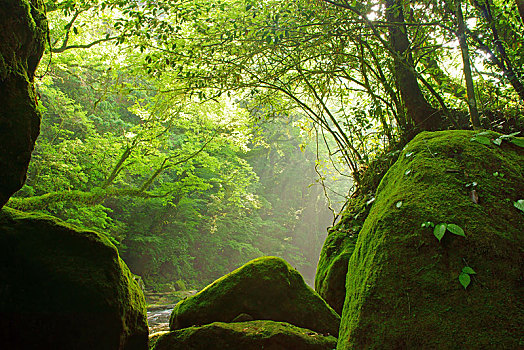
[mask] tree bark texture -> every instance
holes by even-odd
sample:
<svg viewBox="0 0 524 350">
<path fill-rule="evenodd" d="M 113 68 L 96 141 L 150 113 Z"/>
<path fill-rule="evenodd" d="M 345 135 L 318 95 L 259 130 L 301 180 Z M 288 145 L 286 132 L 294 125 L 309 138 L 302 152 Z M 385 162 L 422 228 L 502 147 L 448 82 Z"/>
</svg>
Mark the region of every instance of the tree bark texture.
<svg viewBox="0 0 524 350">
<path fill-rule="evenodd" d="M 456 0 L 455 3 L 455 16 L 457 20 L 458 27 L 457 34 L 458 39 L 461 50 L 463 63 L 463 69 L 466 85 L 467 98 L 468 102 L 470 117 L 470 121 L 474 128 L 480 128 L 480 122 L 474 89 L 474 86 L 471 69 L 469 53 L 469 49 L 467 43 L 465 25 L 460 0 Z"/>
<path fill-rule="evenodd" d="M 395 72 L 394 73 L 400 92 L 401 97 L 408 117 L 417 129 L 424 130 L 433 130 L 437 128 L 440 123 L 441 116 L 439 112 L 430 105 L 424 96 L 418 83 L 415 71 L 413 56 L 409 48 L 410 44 L 404 19 L 402 0 L 386 0 L 386 11 L 389 28 L 389 41 L 393 54 Z"/>
</svg>

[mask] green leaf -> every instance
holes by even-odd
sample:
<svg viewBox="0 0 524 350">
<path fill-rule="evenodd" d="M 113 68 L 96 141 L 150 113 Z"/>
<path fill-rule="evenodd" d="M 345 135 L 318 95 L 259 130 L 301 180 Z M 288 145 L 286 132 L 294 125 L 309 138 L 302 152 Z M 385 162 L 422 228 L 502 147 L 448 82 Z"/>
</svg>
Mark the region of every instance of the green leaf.
<svg viewBox="0 0 524 350">
<path fill-rule="evenodd" d="M 475 135 L 475 137 L 478 136 L 490 135 L 490 132 L 488 131 L 483 131 L 485 132 L 481 132 Z"/>
<path fill-rule="evenodd" d="M 396 203 L 396 207 L 399 208 L 401 207 L 403 203 L 401 202 L 403 201 L 399 201 Z"/>
<path fill-rule="evenodd" d="M 514 201 L 514 206 L 518 209 L 524 212 L 524 199 L 520 199 L 515 202 Z"/>
<path fill-rule="evenodd" d="M 405 157 L 407 158 L 411 157 L 414 153 L 415 152 L 409 152 L 407 153 L 406 153 Z"/>
<path fill-rule="evenodd" d="M 507 135 L 502 135 L 498 138 L 503 139 L 510 139 L 519 134 L 520 134 L 520 130 L 519 132 L 515 132 Z"/>
<path fill-rule="evenodd" d="M 520 147 L 524 147 L 524 139 L 522 138 L 511 138 L 509 141 L 514 144 Z"/>
<path fill-rule="evenodd" d="M 462 273 L 471 274 L 476 274 L 476 273 L 471 267 L 467 266 L 462 269 Z"/>
<path fill-rule="evenodd" d="M 447 230 L 448 230 L 452 233 L 456 235 L 462 236 L 465 237 L 465 234 L 463 230 L 460 226 L 453 224 L 448 224 L 447 226 Z"/>
<path fill-rule="evenodd" d="M 446 223 L 440 223 L 435 226 L 433 231 L 434 235 L 439 241 L 440 242 L 444 235 L 446 231 L 447 225 Z"/>
<path fill-rule="evenodd" d="M 502 139 L 500 138 L 498 138 L 491 141 L 496 145 L 500 146 L 502 143 Z"/>
<path fill-rule="evenodd" d="M 434 227 L 435 226 L 433 222 L 429 221 L 425 221 L 427 222 L 422 223 L 421 227 L 426 228 Z"/>
<path fill-rule="evenodd" d="M 410 174 L 412 170 L 410 169 L 409 169 L 405 171 L 405 175 L 409 175 Z"/>
<path fill-rule="evenodd" d="M 464 287 L 465 290 L 468 287 L 471 281 L 469 274 L 462 272 L 459 275 L 459 280 L 460 284 Z"/>
<path fill-rule="evenodd" d="M 470 141 L 477 142 L 486 145 L 490 145 L 491 143 L 490 139 L 488 137 L 482 136 L 476 136 L 472 138 L 471 137 Z"/>
</svg>

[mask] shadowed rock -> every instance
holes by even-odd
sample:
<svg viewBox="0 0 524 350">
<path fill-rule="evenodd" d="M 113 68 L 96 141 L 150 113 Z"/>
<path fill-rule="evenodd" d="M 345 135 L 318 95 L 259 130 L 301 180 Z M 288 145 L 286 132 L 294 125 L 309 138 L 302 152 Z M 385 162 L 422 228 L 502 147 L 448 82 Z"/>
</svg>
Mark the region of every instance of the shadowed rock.
<svg viewBox="0 0 524 350">
<path fill-rule="evenodd" d="M 43 52 L 48 30 L 44 10 L 43 2 L 39 0 L 3 0 L 0 9 L 0 154 L 0 208 L 4 205 L 12 194 L 21 188 L 25 180 L 27 170 L 34 144 L 39 133 L 40 115 L 36 109 L 37 100 L 34 89 L 33 82 L 35 71 Z"/>
<path fill-rule="evenodd" d="M 115 247 L 101 234 L 76 229 L 48 216 L 25 214 L 4 208 L 0 213 L 0 349 L 143 350 L 147 349 L 148 331 L 144 297 L 138 285 L 133 279 L 128 269 L 119 256 Z"/>
<path fill-rule="evenodd" d="M 303 350 L 333 350 L 336 345 L 336 337 L 322 335 L 307 329 L 297 327 L 284 322 L 266 321 L 254 321 L 234 323 L 227 323 L 217 322 L 199 327 L 190 327 L 152 337 L 151 342 L 151 348 L 155 350 L 184 350 L 188 349 L 199 350 L 219 349 L 228 350 L 288 350 L 292 349 Z"/>
<path fill-rule="evenodd" d="M 170 321 L 170 329 L 174 330 L 195 325 L 203 325 L 218 321 L 225 322 L 230 322 L 243 313 L 248 314 L 256 320 L 269 320 L 286 322 L 324 334 L 338 335 L 339 317 L 320 296 L 304 283 L 302 276 L 285 261 L 275 257 L 263 257 L 252 261 L 238 269 L 214 282 L 196 295 L 178 303 L 173 310 Z"/>
</svg>

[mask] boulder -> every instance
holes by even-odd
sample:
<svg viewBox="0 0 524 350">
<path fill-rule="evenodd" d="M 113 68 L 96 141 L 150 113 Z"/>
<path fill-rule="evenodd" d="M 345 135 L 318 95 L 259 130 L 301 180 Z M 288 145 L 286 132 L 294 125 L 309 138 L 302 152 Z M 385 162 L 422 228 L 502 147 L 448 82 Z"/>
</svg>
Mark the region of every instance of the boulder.
<svg viewBox="0 0 524 350">
<path fill-rule="evenodd" d="M 304 283 L 302 276 L 285 261 L 275 257 L 263 257 L 254 260 L 225 276 L 217 280 L 195 295 L 178 303 L 171 314 L 170 323 L 170 329 L 175 330 L 196 325 L 203 325 L 215 322 L 230 322 L 242 314 L 248 314 L 256 320 L 269 320 L 286 322 L 324 334 L 337 335 L 340 321 L 339 315 L 315 292 Z"/>
<path fill-rule="evenodd" d="M 48 31 L 43 2 L 42 0 L 3 0 L 0 10 L 0 74 L 0 208 L 4 205 L 12 194 L 21 188 L 25 180 L 27 170 L 34 144 L 39 133 L 40 115 L 37 111 L 37 98 L 34 90 L 33 81 L 36 68 L 43 53 Z"/>
<path fill-rule="evenodd" d="M 350 258 L 346 283 L 346 294 L 337 349 L 495 349 L 515 349 L 522 346 L 522 326 L 524 322 L 524 288 L 522 271 L 524 266 L 524 213 L 516 207 L 524 192 L 524 149 L 513 143 L 523 144 L 524 139 L 499 139 L 500 134 L 490 133 L 482 135 L 472 131 L 423 132 L 407 145 L 396 163 L 390 168 L 377 189 L 376 198 L 359 234 L 354 251 Z M 438 226 L 436 230 L 428 223 L 421 227 L 426 220 Z"/>
<path fill-rule="evenodd" d="M 4 208 L 0 213 L 0 349 L 7 349 L 143 350 L 147 349 L 148 335 L 145 302 L 142 292 L 126 266 L 120 258 L 114 245 L 102 234 L 82 230 L 69 226 L 52 217 L 34 214 L 25 214 Z"/>
<path fill-rule="evenodd" d="M 326 336 L 307 329 L 297 327 L 288 323 L 265 320 L 258 320 L 249 322 L 231 323 L 216 322 L 203 326 L 190 327 L 152 337 L 151 350 L 184 350 L 188 349 L 199 350 L 219 349 L 228 350 L 288 350 L 292 349 L 309 350 L 333 350 L 336 345 L 336 338 L 332 336 Z"/>
<path fill-rule="evenodd" d="M 349 200 L 345 210 L 337 224 L 328 231 L 328 235 L 321 251 L 316 273 L 315 278 L 315 290 L 337 313 L 341 314 L 346 293 L 345 290 L 345 284 L 348 267 L 349 258 L 353 252 L 358 235 L 371 206 L 373 196 L 367 195 L 361 195 Z"/>
</svg>

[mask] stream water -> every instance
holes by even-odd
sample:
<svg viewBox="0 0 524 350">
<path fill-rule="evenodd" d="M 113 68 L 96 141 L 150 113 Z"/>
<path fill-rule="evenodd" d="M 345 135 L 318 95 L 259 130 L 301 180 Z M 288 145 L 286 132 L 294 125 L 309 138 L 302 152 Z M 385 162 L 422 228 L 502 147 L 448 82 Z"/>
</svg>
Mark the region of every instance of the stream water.
<svg viewBox="0 0 524 350">
<path fill-rule="evenodd" d="M 158 306 L 148 307 L 147 313 L 147 317 L 149 328 L 149 332 L 150 334 L 162 331 L 169 331 L 169 318 L 175 304 L 164 305 Z"/>
<path fill-rule="evenodd" d="M 149 333 L 151 334 L 162 331 L 169 331 L 169 319 L 172 311 L 176 303 L 177 302 L 198 293 L 196 290 L 184 290 L 186 291 L 181 291 L 158 293 L 147 291 L 145 293 L 146 302 L 148 306 L 147 309 L 147 317 L 149 328 Z"/>
</svg>

